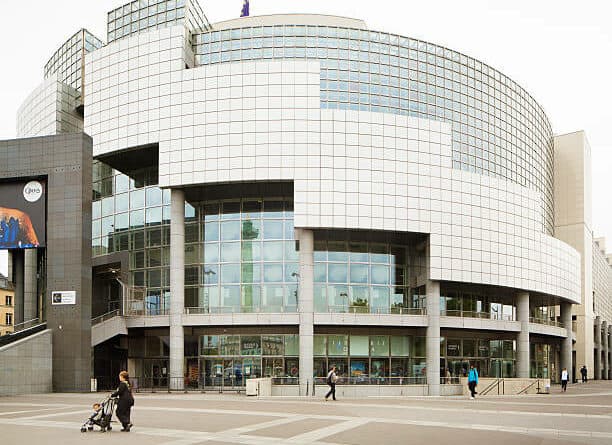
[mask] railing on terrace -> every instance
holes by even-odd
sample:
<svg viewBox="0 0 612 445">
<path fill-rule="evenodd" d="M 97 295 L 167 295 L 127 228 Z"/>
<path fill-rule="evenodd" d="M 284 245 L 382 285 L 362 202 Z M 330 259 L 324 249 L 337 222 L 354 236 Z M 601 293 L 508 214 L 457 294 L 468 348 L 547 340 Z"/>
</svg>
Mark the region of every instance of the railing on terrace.
<svg viewBox="0 0 612 445">
<path fill-rule="evenodd" d="M 236 306 L 226 306 L 204 307 L 189 307 L 185 308 L 185 314 L 191 315 L 214 314 L 227 314 L 242 313 L 246 314 L 251 313 L 297 313 L 297 307 L 292 305 L 287 305 L 283 306 L 279 305 L 279 306 L 254 307 Z"/>
<path fill-rule="evenodd" d="M 540 324 L 558 327 L 564 327 L 564 326 L 563 322 L 555 320 L 548 319 L 542 318 L 530 317 L 529 321 L 532 323 Z"/>
<path fill-rule="evenodd" d="M 216 307 L 189 307 L 185 308 L 185 314 L 191 315 L 212 314 L 256 313 L 297 313 L 299 309 L 295 306 L 278 306 L 256 307 L 232 306 L 218 306 Z M 382 308 L 372 308 L 365 306 L 345 306 L 339 305 L 337 306 L 328 306 L 324 309 L 319 308 L 315 309 L 315 313 L 341 313 L 364 314 L 382 314 L 405 315 L 426 315 L 426 308 L 406 308 L 402 307 Z"/>
<path fill-rule="evenodd" d="M 13 332 L 16 333 L 33 327 L 42 324 L 39 318 L 36 318 L 16 324 L 13 327 Z"/>
<path fill-rule="evenodd" d="M 170 310 L 166 308 L 160 309 L 155 308 L 153 309 L 130 309 L 126 310 L 126 316 L 166 316 L 170 314 Z"/>
<path fill-rule="evenodd" d="M 91 323 L 92 327 L 103 322 L 111 319 L 119 315 L 120 315 L 120 310 L 117 309 L 106 313 L 96 317 L 92 318 Z"/>
<path fill-rule="evenodd" d="M 372 314 L 383 315 L 387 314 L 398 315 L 426 315 L 426 308 L 389 307 L 380 307 L 358 306 L 334 305 L 328 305 L 326 311 L 319 310 L 315 309 L 315 313 L 326 312 L 331 313 Z"/>
<path fill-rule="evenodd" d="M 427 380 L 425 376 L 388 377 L 377 377 L 365 375 L 360 376 L 355 376 L 347 377 L 339 376 L 336 385 L 423 385 L 427 384 Z M 315 377 L 314 379 L 315 385 L 326 385 L 326 377 Z M 273 383 L 275 382 L 273 378 Z"/>
<path fill-rule="evenodd" d="M 504 314 L 500 314 L 489 312 L 470 311 L 458 310 L 443 310 L 443 308 L 440 312 L 440 316 L 459 317 L 472 318 L 487 319 L 505 321 L 516 321 L 512 315 Z"/>
</svg>

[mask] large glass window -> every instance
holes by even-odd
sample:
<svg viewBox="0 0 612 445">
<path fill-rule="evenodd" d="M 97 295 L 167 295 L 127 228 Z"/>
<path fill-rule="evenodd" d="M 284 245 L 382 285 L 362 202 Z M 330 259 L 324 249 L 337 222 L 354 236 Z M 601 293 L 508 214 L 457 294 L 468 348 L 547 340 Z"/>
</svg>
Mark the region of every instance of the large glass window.
<svg viewBox="0 0 612 445">
<path fill-rule="evenodd" d="M 315 289 L 315 311 L 320 312 L 387 313 L 408 313 L 412 307 L 406 296 L 409 273 L 409 266 L 406 261 L 408 247 L 396 246 L 390 244 L 331 241 L 316 241 L 315 246 L 315 283 L 319 283 Z"/>
</svg>

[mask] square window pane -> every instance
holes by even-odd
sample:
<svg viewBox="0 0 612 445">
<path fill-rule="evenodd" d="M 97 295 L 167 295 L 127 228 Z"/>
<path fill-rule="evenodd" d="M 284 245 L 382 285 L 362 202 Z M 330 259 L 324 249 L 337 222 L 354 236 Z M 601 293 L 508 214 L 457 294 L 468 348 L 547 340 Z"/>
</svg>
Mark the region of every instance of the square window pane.
<svg viewBox="0 0 612 445">
<path fill-rule="evenodd" d="M 348 356 L 348 335 L 329 335 L 328 338 L 328 356 Z"/>
</svg>

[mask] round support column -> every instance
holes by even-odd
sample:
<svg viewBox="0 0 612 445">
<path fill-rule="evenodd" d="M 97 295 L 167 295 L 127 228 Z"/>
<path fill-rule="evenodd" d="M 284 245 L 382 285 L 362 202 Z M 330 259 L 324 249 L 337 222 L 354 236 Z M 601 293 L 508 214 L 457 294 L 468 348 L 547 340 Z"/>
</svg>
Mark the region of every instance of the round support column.
<svg viewBox="0 0 612 445">
<path fill-rule="evenodd" d="M 608 325 L 606 321 L 602 321 L 602 342 L 603 362 L 602 379 L 607 380 L 609 371 L 609 363 L 608 358 L 609 350 L 608 329 Z"/>
<path fill-rule="evenodd" d="M 608 358 L 608 376 L 607 376 L 609 380 L 612 380 L 612 352 L 611 348 L 612 336 L 612 325 L 610 325 L 609 324 L 607 333 L 608 337 L 608 352 L 607 350 Z"/>
<path fill-rule="evenodd" d="M 600 316 L 596 316 L 595 321 L 594 349 L 594 380 L 600 380 L 602 375 L 601 356 L 602 358 L 602 334 L 601 336 L 602 321 Z"/>
<path fill-rule="evenodd" d="M 521 325 L 521 329 L 518 334 L 517 343 L 517 378 L 530 378 L 530 345 L 529 322 L 529 293 L 525 292 L 520 292 L 517 296 L 517 319 Z"/>
<path fill-rule="evenodd" d="M 562 340 L 561 349 L 561 369 L 566 368 L 568 372 L 569 382 L 573 382 L 574 376 L 573 377 L 572 356 L 572 304 L 564 302 L 560 306 L 561 320 L 566 330 L 566 338 Z"/>
<path fill-rule="evenodd" d="M 171 189 L 170 254 L 170 349 L 169 354 L 170 380 L 169 384 L 171 389 L 181 390 L 184 386 L 184 331 L 182 323 L 182 318 L 184 310 L 184 272 L 185 252 L 184 248 L 185 234 L 185 204 L 184 191 L 177 189 Z"/>
<path fill-rule="evenodd" d="M 314 395 L 313 390 L 313 355 L 314 317 L 313 289 L 314 271 L 314 235 L 312 230 L 304 229 L 295 229 L 296 238 L 299 242 L 299 272 L 298 281 L 299 285 L 298 290 L 299 332 L 299 377 L 300 395 Z"/>
<path fill-rule="evenodd" d="M 426 287 L 426 299 L 428 326 L 426 332 L 426 355 L 428 393 L 432 396 L 440 396 L 440 282 L 428 281 Z"/>
</svg>

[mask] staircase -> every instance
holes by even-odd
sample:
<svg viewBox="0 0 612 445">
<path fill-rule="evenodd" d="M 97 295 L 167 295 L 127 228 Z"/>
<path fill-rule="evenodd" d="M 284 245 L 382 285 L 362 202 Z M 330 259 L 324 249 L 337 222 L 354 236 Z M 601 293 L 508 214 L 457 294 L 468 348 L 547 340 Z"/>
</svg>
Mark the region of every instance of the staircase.
<svg viewBox="0 0 612 445">
<path fill-rule="evenodd" d="M 119 310 L 115 310 L 102 315 L 93 319 L 92 320 L 91 342 L 91 346 L 94 347 L 118 335 L 127 335 L 128 333 L 125 318 L 121 316 Z"/>
</svg>

